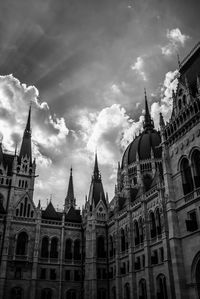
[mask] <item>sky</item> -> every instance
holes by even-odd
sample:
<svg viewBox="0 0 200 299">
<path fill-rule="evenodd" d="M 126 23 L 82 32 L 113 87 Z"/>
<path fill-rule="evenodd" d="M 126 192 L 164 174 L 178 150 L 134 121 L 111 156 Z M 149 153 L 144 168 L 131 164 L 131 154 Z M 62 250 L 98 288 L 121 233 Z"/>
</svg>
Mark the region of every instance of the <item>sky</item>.
<svg viewBox="0 0 200 299">
<path fill-rule="evenodd" d="M 105 192 L 108 192 L 109 200 L 113 199 L 116 180 L 117 163 L 121 160 L 125 148 L 142 128 L 144 108 L 144 88 L 146 88 L 151 112 L 157 128 L 159 112 L 163 113 L 165 120 L 169 120 L 171 108 L 171 91 L 176 88 L 178 69 L 178 54 L 180 62 L 199 41 L 200 22 L 199 17 L 200 1 L 162 0 L 35 0 L 0 0 L 0 134 L 4 150 L 14 153 L 16 143 L 19 151 L 30 103 L 32 103 L 32 131 L 33 155 L 36 159 L 37 169 L 34 198 L 35 204 L 40 199 L 44 208 L 51 196 L 54 207 L 62 209 L 67 191 L 70 170 L 73 166 L 74 189 L 77 205 L 81 208 L 89 191 L 93 168 L 95 151 L 97 151 L 99 164 Z"/>
</svg>

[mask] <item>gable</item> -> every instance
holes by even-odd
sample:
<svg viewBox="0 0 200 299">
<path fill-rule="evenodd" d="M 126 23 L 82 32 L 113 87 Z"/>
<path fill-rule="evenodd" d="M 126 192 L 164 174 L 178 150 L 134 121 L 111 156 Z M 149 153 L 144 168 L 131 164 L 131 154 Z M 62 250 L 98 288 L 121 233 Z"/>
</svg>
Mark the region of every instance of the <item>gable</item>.
<svg viewBox="0 0 200 299">
<path fill-rule="evenodd" d="M 35 215 L 35 206 L 28 193 L 26 192 L 20 199 L 17 203 L 15 207 L 15 216 L 29 218 L 33 218 Z"/>
</svg>

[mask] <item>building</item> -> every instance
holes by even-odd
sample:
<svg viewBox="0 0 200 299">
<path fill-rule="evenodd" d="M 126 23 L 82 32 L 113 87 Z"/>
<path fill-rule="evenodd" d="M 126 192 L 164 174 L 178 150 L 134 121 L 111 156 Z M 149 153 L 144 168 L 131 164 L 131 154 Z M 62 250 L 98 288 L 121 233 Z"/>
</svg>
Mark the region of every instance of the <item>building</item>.
<svg viewBox="0 0 200 299">
<path fill-rule="evenodd" d="M 31 146 L 31 109 L 30 109 L 19 155 L 11 155 L 3 152 L 0 146 L 0 274 L 0 299 L 27 299 L 89 299 L 133 299 L 200 298 L 200 127 L 200 42 L 184 60 L 180 65 L 177 90 L 173 92 L 173 105 L 171 118 L 166 125 L 160 114 L 160 131 L 156 130 L 149 111 L 146 93 L 145 94 L 145 114 L 143 130 L 128 146 L 119 164 L 114 197 L 110 203 L 104 191 L 96 154 L 93 174 L 89 191 L 82 214 L 76 209 L 73 184 L 72 168 L 63 212 L 57 212 L 50 201 L 45 210 L 41 210 L 40 203 L 36 208 L 33 199 L 36 162 L 32 159 Z"/>
</svg>

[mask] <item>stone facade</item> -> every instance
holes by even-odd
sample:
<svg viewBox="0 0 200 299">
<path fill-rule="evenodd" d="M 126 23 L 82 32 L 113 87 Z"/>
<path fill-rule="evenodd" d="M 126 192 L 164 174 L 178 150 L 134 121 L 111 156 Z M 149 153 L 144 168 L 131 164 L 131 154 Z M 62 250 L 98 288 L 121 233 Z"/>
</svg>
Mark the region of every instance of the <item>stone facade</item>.
<svg viewBox="0 0 200 299">
<path fill-rule="evenodd" d="M 33 198 L 36 163 L 32 158 L 31 149 L 30 110 L 19 155 L 11 155 L 3 152 L 0 145 L 0 251 L 0 298 L 25 299 L 80 299 L 104 299 L 109 298 L 126 299 L 169 298 L 173 299 L 200 298 L 200 138 L 200 59 L 200 44 L 198 44 L 180 65 L 177 90 L 173 92 L 173 105 L 171 118 L 166 125 L 160 114 L 160 131 L 156 130 L 148 108 L 147 97 L 145 91 L 145 108 L 144 129 L 128 146 L 118 166 L 117 181 L 114 197 L 110 203 L 104 192 L 96 154 L 93 174 L 88 197 L 81 215 L 79 210 L 76 210 L 73 186 L 72 168 L 70 175 L 68 190 L 63 211 L 57 212 L 50 201 L 45 211 L 41 209 L 40 204 L 36 207 Z"/>
</svg>

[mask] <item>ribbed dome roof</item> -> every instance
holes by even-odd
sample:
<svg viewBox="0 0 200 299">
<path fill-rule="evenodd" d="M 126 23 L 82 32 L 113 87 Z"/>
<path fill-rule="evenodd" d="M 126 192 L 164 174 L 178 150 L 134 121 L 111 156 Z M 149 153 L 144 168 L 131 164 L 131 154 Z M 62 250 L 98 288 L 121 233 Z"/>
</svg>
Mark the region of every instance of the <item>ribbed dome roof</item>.
<svg viewBox="0 0 200 299">
<path fill-rule="evenodd" d="M 126 165 L 128 165 L 136 161 L 136 154 L 137 152 L 139 156 L 139 160 L 143 160 L 151 158 L 151 148 L 153 151 L 155 159 L 156 158 L 161 158 L 161 150 L 160 146 L 158 149 L 158 147 L 161 142 L 161 137 L 159 132 L 153 129 L 149 130 L 145 130 L 137 137 L 131 142 L 125 151 L 122 160 L 122 168 Z"/>
<path fill-rule="evenodd" d="M 151 148 L 153 151 L 155 159 L 156 158 L 161 158 L 162 153 L 161 152 L 161 147 L 157 148 L 161 142 L 161 137 L 159 132 L 154 129 L 154 125 L 149 112 L 146 94 L 146 90 L 145 93 L 145 112 L 144 121 L 143 128 L 144 126 L 144 131 L 131 142 L 128 146 L 124 153 L 122 160 L 122 167 L 123 169 L 125 165 L 128 165 L 136 161 L 136 155 L 138 152 L 139 158 L 139 160 L 143 160 L 151 158 Z"/>
</svg>

